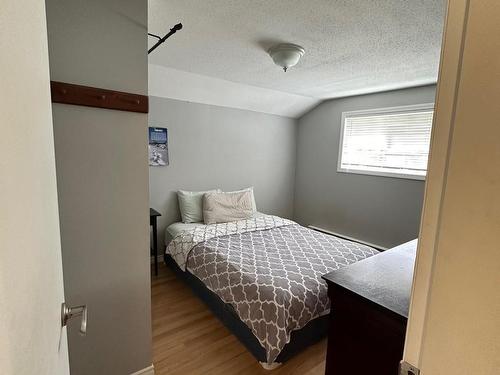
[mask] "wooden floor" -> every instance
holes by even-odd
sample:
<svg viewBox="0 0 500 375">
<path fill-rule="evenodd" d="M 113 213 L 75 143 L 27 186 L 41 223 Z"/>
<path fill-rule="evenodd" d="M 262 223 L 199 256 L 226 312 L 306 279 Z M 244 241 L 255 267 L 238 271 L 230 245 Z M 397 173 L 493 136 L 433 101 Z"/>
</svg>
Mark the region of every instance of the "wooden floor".
<svg viewBox="0 0 500 375">
<path fill-rule="evenodd" d="M 229 330 L 225 328 L 211 312 L 165 265 L 161 264 L 158 277 L 152 276 L 153 358 L 156 375 L 189 375 L 194 374 L 213 375 L 236 374 L 240 375 L 253 374 L 282 375 L 286 374 L 305 375 L 323 375 L 325 370 L 326 339 L 302 352 L 274 371 L 265 371 L 256 360 Z"/>
</svg>

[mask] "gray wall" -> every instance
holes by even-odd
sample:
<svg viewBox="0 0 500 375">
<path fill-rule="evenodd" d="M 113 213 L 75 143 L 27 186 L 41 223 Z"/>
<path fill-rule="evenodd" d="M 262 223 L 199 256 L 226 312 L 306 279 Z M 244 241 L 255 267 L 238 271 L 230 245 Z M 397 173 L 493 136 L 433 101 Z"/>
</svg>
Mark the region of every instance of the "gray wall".
<svg viewBox="0 0 500 375">
<path fill-rule="evenodd" d="M 299 119 L 297 147 L 297 162 L 294 215 L 296 220 L 304 225 L 313 225 L 385 247 L 391 247 L 416 237 L 418 233 L 424 189 L 424 181 L 343 173 L 337 173 L 337 166 L 342 112 L 347 111 L 434 102 L 435 86 L 421 87 L 332 100 L 323 103 Z"/>
<path fill-rule="evenodd" d="M 56 162 L 60 215 L 64 280 L 66 302 L 72 305 L 87 304 L 90 313 L 87 337 L 78 336 L 78 322 L 71 322 L 68 331 L 71 374 L 89 374 L 126 375 L 147 367 L 152 363 L 151 340 L 147 149 L 147 115 L 134 113 L 75 106 L 55 104 L 53 108 Z M 47 0 L 50 79 L 142 94 L 147 94 L 147 0 Z"/>
<path fill-rule="evenodd" d="M 171 223 L 179 220 L 178 204 L 175 192 L 180 189 L 193 190 L 204 190 L 218 187 L 225 190 L 239 189 L 243 187 L 254 186 L 258 211 L 291 218 L 293 214 L 293 201 L 295 174 L 296 148 L 296 121 L 288 118 L 249 111 L 180 101 L 156 97 L 150 97 L 149 126 L 167 127 L 169 134 L 170 165 L 165 167 L 150 167 L 150 205 L 163 215 L 159 222 L 159 238 L 161 244 L 164 237 L 164 228 Z"/>
</svg>

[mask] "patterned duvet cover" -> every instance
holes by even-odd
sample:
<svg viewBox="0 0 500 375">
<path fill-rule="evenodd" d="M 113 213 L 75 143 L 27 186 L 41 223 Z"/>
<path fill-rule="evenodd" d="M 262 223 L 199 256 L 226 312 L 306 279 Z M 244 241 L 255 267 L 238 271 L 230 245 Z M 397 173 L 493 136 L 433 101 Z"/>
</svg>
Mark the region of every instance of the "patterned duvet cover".
<svg viewBox="0 0 500 375">
<path fill-rule="evenodd" d="M 248 220 L 203 226 L 182 232 L 173 239 L 166 250 L 183 270 L 187 270 L 197 277 L 226 303 L 231 304 L 240 318 L 251 330 L 266 351 L 268 364 L 272 364 L 283 348 L 289 342 L 291 332 L 300 329 L 314 319 L 329 312 L 329 302 L 326 283 L 320 278 L 324 274 L 379 253 L 374 248 L 305 228 L 292 221 L 269 215 L 264 215 Z"/>
</svg>

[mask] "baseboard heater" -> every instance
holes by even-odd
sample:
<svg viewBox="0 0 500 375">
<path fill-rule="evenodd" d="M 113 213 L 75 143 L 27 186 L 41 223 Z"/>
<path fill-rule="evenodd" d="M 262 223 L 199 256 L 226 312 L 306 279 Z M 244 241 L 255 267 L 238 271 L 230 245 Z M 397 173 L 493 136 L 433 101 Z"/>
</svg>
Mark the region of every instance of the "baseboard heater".
<svg viewBox="0 0 500 375">
<path fill-rule="evenodd" d="M 378 250 L 383 251 L 387 250 L 388 248 L 375 244 L 361 240 L 348 236 L 341 234 L 328 230 L 312 225 L 308 225 L 308 228 L 321 232 L 345 239 L 355 242 L 363 244 L 374 248 Z"/>
</svg>

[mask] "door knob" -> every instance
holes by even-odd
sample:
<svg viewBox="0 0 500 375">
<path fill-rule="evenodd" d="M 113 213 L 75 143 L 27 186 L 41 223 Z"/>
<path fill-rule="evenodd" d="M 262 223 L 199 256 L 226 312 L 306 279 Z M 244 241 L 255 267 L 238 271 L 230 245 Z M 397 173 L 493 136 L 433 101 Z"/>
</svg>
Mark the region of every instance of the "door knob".
<svg viewBox="0 0 500 375">
<path fill-rule="evenodd" d="M 61 306 L 61 323 L 62 327 L 66 326 L 68 321 L 74 317 L 81 316 L 81 321 L 79 333 L 86 336 L 87 324 L 87 309 L 86 305 L 77 306 L 73 307 L 69 307 L 63 302 Z"/>
</svg>

